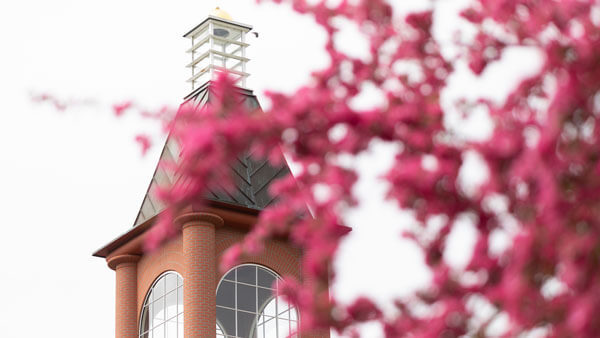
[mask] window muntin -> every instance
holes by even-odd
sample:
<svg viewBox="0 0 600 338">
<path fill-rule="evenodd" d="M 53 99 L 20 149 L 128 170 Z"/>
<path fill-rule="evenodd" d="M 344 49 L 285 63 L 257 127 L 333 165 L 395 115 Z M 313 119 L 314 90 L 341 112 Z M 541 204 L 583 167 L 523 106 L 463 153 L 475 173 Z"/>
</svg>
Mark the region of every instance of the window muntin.
<svg viewBox="0 0 600 338">
<path fill-rule="evenodd" d="M 279 275 L 264 267 L 253 264 L 245 264 L 234 268 L 223 277 L 217 289 L 216 302 L 217 306 L 216 311 L 217 320 L 216 327 L 216 338 L 286 338 L 298 328 L 298 317 L 297 310 L 289 305 L 280 297 L 275 297 L 275 292 L 280 280 Z"/>
<path fill-rule="evenodd" d="M 139 338 L 183 338 L 183 278 L 177 273 L 172 271 L 168 271 L 159 276 L 150 289 L 146 297 L 140 318 Z"/>
</svg>

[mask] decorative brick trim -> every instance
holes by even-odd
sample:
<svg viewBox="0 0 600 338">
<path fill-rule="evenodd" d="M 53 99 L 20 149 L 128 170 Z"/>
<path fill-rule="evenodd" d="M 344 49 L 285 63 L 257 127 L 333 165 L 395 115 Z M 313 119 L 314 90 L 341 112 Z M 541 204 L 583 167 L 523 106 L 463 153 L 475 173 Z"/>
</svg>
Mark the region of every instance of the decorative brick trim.
<svg viewBox="0 0 600 338">
<path fill-rule="evenodd" d="M 279 275 L 284 277 L 288 276 L 292 276 L 300 280 L 302 279 L 300 261 L 301 253 L 300 249 L 294 247 L 288 242 L 271 239 L 266 241 L 264 250 L 260 255 L 254 256 L 249 256 L 243 255 L 240 259 L 238 263 L 242 264 L 247 263 L 252 263 L 262 265 L 269 268 L 274 271 Z M 227 249 L 233 245 L 242 241 L 246 233 L 229 227 L 225 227 L 216 231 L 216 261 L 218 263 Z M 224 275 L 226 271 L 218 271 L 215 277 L 217 284 Z"/>
<path fill-rule="evenodd" d="M 216 227 L 222 227 L 224 224 L 224 220 L 219 216 L 215 214 L 211 213 L 197 212 L 187 213 L 179 216 L 174 220 L 174 224 L 175 224 L 183 229 L 186 227 L 196 225 L 196 226 L 203 225 L 207 226 L 208 225 Z"/>
<path fill-rule="evenodd" d="M 123 254 L 125 255 L 120 255 L 112 257 L 108 257 L 107 260 L 108 265 L 110 269 L 115 270 L 118 268 L 126 266 L 131 266 L 129 265 L 135 266 L 140 259 L 141 257 L 138 255 Z"/>
</svg>

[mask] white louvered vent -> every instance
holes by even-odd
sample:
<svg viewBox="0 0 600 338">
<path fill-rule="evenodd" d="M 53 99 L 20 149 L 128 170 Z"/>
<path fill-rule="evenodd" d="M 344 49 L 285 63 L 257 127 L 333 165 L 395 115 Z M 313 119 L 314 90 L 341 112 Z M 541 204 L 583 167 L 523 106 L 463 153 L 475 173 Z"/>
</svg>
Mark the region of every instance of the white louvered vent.
<svg viewBox="0 0 600 338">
<path fill-rule="evenodd" d="M 232 21 L 228 14 L 217 7 L 203 22 L 183 36 L 191 40 L 191 47 L 187 51 L 191 56 L 191 61 L 187 66 L 191 71 L 191 77 L 187 80 L 192 86 L 192 91 L 202 86 L 214 78 L 218 72 L 226 70 L 238 80 L 237 85 L 246 89 L 246 80 L 249 75 L 246 71 L 246 65 L 249 60 L 246 56 L 246 49 L 249 45 L 246 41 L 246 35 L 253 27 Z"/>
</svg>

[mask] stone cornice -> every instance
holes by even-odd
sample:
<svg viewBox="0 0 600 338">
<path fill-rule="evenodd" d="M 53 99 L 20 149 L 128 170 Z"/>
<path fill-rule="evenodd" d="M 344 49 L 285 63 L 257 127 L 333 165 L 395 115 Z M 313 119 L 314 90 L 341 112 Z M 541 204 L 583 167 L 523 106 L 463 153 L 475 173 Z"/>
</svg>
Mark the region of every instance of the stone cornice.
<svg viewBox="0 0 600 338">
<path fill-rule="evenodd" d="M 119 255 L 112 257 L 107 258 L 108 267 L 115 271 L 118 267 L 123 266 L 130 265 L 134 265 L 139 261 L 141 257 L 139 255 L 123 254 L 124 255 Z"/>
<path fill-rule="evenodd" d="M 175 224 L 183 229 L 189 226 L 208 226 L 221 227 L 225 224 L 223 218 L 217 215 L 212 213 L 200 212 L 191 212 L 178 216 L 174 221 Z"/>
</svg>

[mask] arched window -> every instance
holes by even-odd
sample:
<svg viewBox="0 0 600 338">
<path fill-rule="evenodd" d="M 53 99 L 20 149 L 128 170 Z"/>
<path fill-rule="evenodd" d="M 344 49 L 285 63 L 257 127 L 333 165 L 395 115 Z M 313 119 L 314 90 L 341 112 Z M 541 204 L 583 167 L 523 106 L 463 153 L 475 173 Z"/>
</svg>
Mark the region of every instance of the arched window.
<svg viewBox="0 0 600 338">
<path fill-rule="evenodd" d="M 183 278 L 177 273 L 169 270 L 158 277 L 150 289 L 146 297 L 140 318 L 140 323 L 139 338 L 183 338 Z"/>
<path fill-rule="evenodd" d="M 295 332 L 298 325 L 298 315 L 296 309 L 290 306 L 279 297 L 275 297 L 274 293 L 280 279 L 276 273 L 264 267 L 253 264 L 245 264 L 230 270 L 220 281 L 217 289 L 216 302 L 217 306 L 216 311 L 217 320 L 216 327 L 216 338 L 284 338 Z"/>
</svg>

